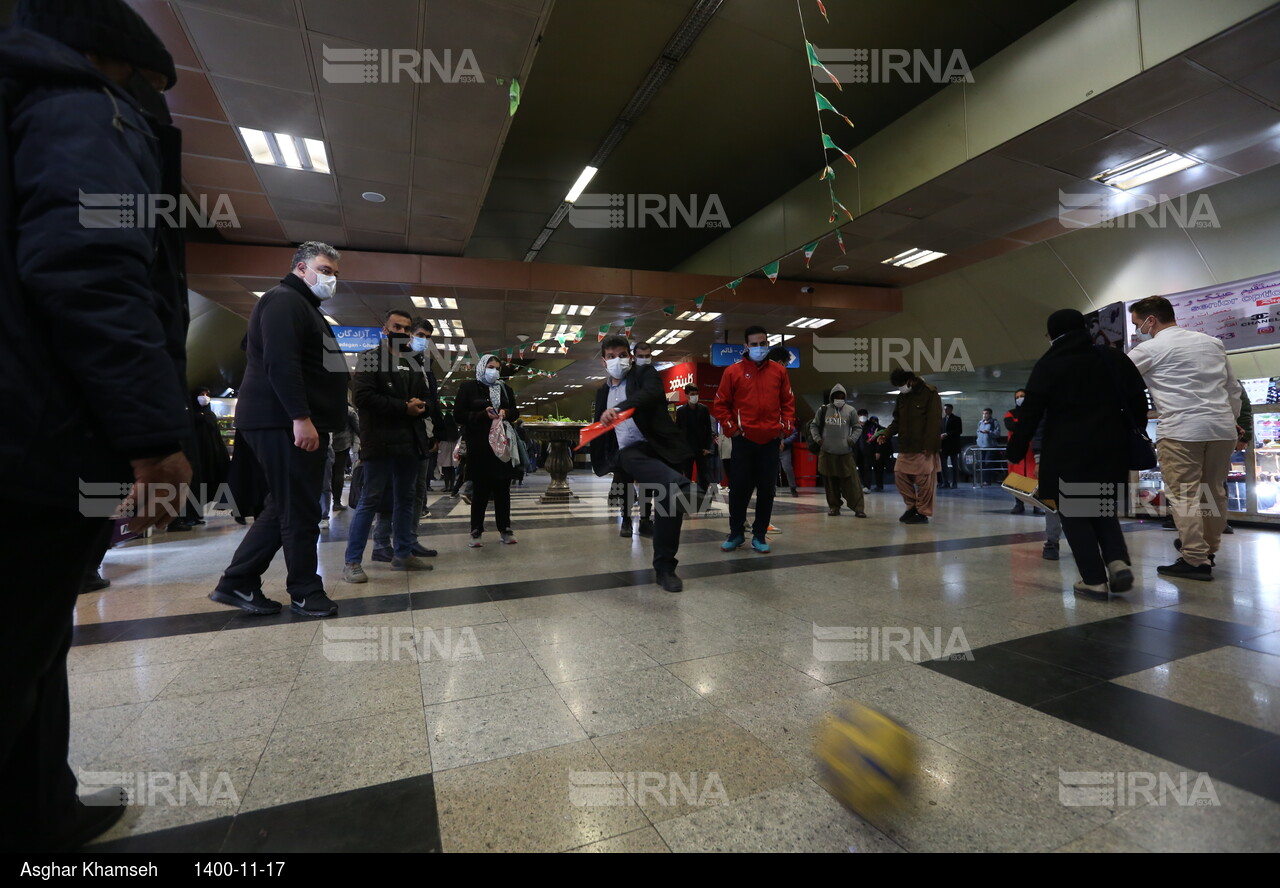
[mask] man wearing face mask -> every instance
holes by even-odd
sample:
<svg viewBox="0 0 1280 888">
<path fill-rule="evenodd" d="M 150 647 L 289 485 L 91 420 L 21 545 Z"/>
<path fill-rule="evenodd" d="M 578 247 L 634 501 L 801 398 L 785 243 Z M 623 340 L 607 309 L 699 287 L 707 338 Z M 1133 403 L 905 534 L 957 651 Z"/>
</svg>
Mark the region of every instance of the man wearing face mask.
<svg viewBox="0 0 1280 888">
<path fill-rule="evenodd" d="M 750 326 L 745 331 L 747 355 L 724 371 L 711 412 L 721 425 L 722 432 L 732 439 L 729 514 L 729 534 L 721 547 L 723 551 L 733 551 L 745 543 L 746 513 L 752 494 L 756 494 L 756 510 L 752 530 L 752 549 L 765 554 L 771 550 L 766 536 L 770 523 L 779 466 L 779 440 L 789 436 L 795 428 L 795 401 L 786 369 L 767 359 L 770 350 L 767 331 L 762 326 Z"/>
<path fill-rule="evenodd" d="M 830 400 L 820 408 L 810 426 L 810 440 L 819 443 L 818 472 L 823 476 L 830 517 L 839 516 L 842 499 L 858 518 L 866 518 L 862 486 L 858 478 L 852 453 L 861 432 L 854 409 L 846 403 L 846 391 L 842 385 L 836 384 L 830 389 Z"/>
<path fill-rule="evenodd" d="M 329 435 L 346 424 L 349 371 L 320 306 L 332 296 L 339 268 L 339 254 L 331 245 L 306 241 L 294 253 L 290 273 L 259 299 L 250 317 L 244 344 L 248 361 L 237 401 L 237 434 L 248 442 L 263 470 L 268 489 L 263 508 L 244 538 L 209 599 L 256 614 L 278 614 L 281 606 L 262 594 L 262 578 L 278 551 L 283 550 L 288 573 L 286 584 L 293 612 L 305 616 L 328 616 L 337 613 L 337 606 L 328 598 L 317 570 L 317 544 L 321 515 L 320 504 Z"/>
<path fill-rule="evenodd" d="M 710 458 L 713 441 L 712 421 L 710 411 L 705 405 L 701 404 L 697 386 L 693 384 L 685 385 L 686 404 L 677 407 L 675 413 L 675 423 L 682 433 L 685 441 L 694 456 L 678 468 L 687 477 L 694 478 L 693 470 L 696 466 L 696 480 L 702 487 L 710 486 Z"/>
<path fill-rule="evenodd" d="M 412 318 L 401 310 L 390 310 L 384 318 L 383 339 L 377 347 L 360 354 L 353 384 L 353 398 L 359 414 L 361 447 L 359 455 L 364 469 L 364 488 L 349 528 L 342 579 L 349 583 L 366 583 L 368 579 L 361 564 L 374 518 L 389 490 L 391 498 L 393 550 L 392 571 L 431 570 L 431 566 L 414 554 L 416 517 L 413 513 L 421 465 L 430 446 L 423 418 L 428 412 L 432 395 L 421 367 L 412 358 Z"/>
<path fill-rule="evenodd" d="M 653 366 L 652 347 L 648 342 L 640 342 L 635 345 L 633 351 L 634 362 L 636 366 Z"/>
<path fill-rule="evenodd" d="M 0 245 L 0 309 L 7 341 L 0 353 L 0 401 L 6 412 L 0 455 L 7 474 L 0 495 L 0 537 L 11 556 L 6 573 L 12 607 L 0 630 L 3 681 L 0 686 L 0 777 L 18 804 L 0 834 L 0 850 L 23 853 L 74 850 L 112 826 L 125 809 L 99 796 L 88 806 L 76 799 L 76 777 L 67 763 L 71 716 L 66 668 L 75 599 L 118 497 L 99 499 L 104 511 L 86 515 L 80 483 L 133 486 L 135 529 L 162 525 L 174 517 L 191 470 L 180 446 L 191 433 L 184 383 L 187 311 L 182 229 L 121 218 L 118 208 L 99 212 L 99 225 L 88 224 L 79 194 L 181 194 L 180 135 L 170 124 L 162 92 L 177 82 L 174 61 L 156 34 L 121 0 L 21 0 L 13 10 L 13 27 L 0 31 L 0 76 L 4 82 L 4 184 L 0 194 L 7 235 Z"/>
<path fill-rule="evenodd" d="M 895 466 L 895 483 L 908 508 L 899 519 L 903 524 L 927 524 L 932 513 L 938 476 L 941 470 L 939 451 L 941 436 L 942 404 L 936 388 L 926 383 L 910 370 L 898 368 L 891 375 L 891 384 L 899 389 L 892 420 L 889 426 L 878 433 L 876 440 L 883 443 L 897 434 L 899 451 Z"/>
<path fill-rule="evenodd" d="M 597 476 L 622 471 L 656 494 L 653 542 L 653 563 L 656 581 L 664 590 L 675 593 L 683 590 L 683 583 L 675 574 L 681 524 L 687 510 L 696 509 L 703 500 L 703 491 L 676 468 L 689 462 L 693 454 L 669 414 L 663 384 L 657 371 L 651 366 L 632 366 L 628 356 L 627 340 L 619 335 L 610 335 L 601 342 L 601 356 L 608 378 L 598 391 L 595 403 L 595 421 L 614 422 L 622 411 L 634 408 L 633 416 L 590 442 L 592 467 Z"/>
<path fill-rule="evenodd" d="M 1009 471 L 1029 478 L 1039 477 L 1035 455 L 1039 452 L 1041 440 L 1033 439 L 1030 449 L 1021 461 L 1008 464 Z M 1004 415 L 1004 424 L 1011 438 L 1015 430 L 1026 394 L 1025 390 L 1020 389 L 1015 392 L 1014 399 L 1014 407 Z M 1025 514 L 1025 504 L 1019 499 L 1015 498 L 1015 502 L 1009 514 Z M 1044 512 L 1038 508 L 1033 508 L 1033 515 L 1040 515 Z M 1038 430 L 1038 434 L 1043 434 L 1043 430 Z"/>
</svg>

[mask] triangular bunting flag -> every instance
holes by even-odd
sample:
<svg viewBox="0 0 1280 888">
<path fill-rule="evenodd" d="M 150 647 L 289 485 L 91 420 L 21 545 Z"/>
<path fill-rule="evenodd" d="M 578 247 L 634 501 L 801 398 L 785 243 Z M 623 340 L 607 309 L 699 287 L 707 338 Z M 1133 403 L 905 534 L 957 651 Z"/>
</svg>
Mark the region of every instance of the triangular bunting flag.
<svg viewBox="0 0 1280 888">
<path fill-rule="evenodd" d="M 816 0 L 819 9 L 824 18 L 829 25 L 829 19 L 824 5 L 821 0 Z"/>
<path fill-rule="evenodd" d="M 851 156 L 837 145 L 828 134 L 824 132 L 822 136 L 824 147 L 839 151 L 856 169 L 856 163 Z"/>
<path fill-rule="evenodd" d="M 812 258 L 818 244 L 818 240 L 804 246 L 804 252 L 806 267 L 809 267 Z"/>
<path fill-rule="evenodd" d="M 766 265 L 761 269 L 771 283 L 776 283 L 779 272 L 780 263 L 779 261 L 775 261 Z"/>
<path fill-rule="evenodd" d="M 626 335 L 629 337 L 636 320 L 636 318 L 632 317 L 624 319 L 624 326 L 626 331 Z"/>
<path fill-rule="evenodd" d="M 845 245 L 844 245 L 840 230 L 837 227 L 836 231 L 837 239 L 838 246 L 842 255 L 845 254 Z"/>
<path fill-rule="evenodd" d="M 607 334 L 610 328 L 610 324 L 601 325 L 598 329 L 598 341 L 602 341 Z"/>
<path fill-rule="evenodd" d="M 669 305 L 664 307 L 663 307 L 662 311 L 669 316 L 675 316 L 675 305 Z"/>
<path fill-rule="evenodd" d="M 731 290 L 735 290 L 742 282 L 743 278 L 739 278 L 735 280 L 726 284 L 726 287 Z"/>
<path fill-rule="evenodd" d="M 706 298 L 706 294 L 698 297 L 694 300 L 695 307 L 698 309 L 701 309 Z"/>
<path fill-rule="evenodd" d="M 512 78 L 511 84 L 509 90 L 509 116 L 514 116 L 520 104 L 521 98 L 521 88 L 517 78 Z"/>
<path fill-rule="evenodd" d="M 818 58 L 815 49 L 812 44 L 806 41 L 806 45 L 809 63 L 813 67 L 817 67 L 827 74 L 840 91 L 842 91 L 842 86 L 839 81 L 823 63 Z"/>
<path fill-rule="evenodd" d="M 855 126 L 850 119 L 839 111 L 826 97 L 815 90 L 815 95 L 817 106 L 820 111 L 826 110 L 835 113 L 843 119 L 851 128 Z"/>
<path fill-rule="evenodd" d="M 835 179 L 835 172 L 830 165 L 824 167 L 824 169 L 820 177 L 820 182 L 829 179 Z"/>
</svg>

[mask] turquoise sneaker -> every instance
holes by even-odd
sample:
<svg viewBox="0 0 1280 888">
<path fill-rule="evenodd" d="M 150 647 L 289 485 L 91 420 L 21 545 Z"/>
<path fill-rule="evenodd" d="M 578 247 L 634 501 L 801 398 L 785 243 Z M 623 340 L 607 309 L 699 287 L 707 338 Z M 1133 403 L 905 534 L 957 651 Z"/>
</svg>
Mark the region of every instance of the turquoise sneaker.
<svg viewBox="0 0 1280 888">
<path fill-rule="evenodd" d="M 722 551 L 732 551 L 744 545 L 745 541 L 745 537 L 741 534 L 730 534 L 721 546 Z"/>
<path fill-rule="evenodd" d="M 754 536 L 752 540 L 752 548 L 756 551 L 762 553 L 769 553 L 771 547 L 764 536 Z"/>
</svg>

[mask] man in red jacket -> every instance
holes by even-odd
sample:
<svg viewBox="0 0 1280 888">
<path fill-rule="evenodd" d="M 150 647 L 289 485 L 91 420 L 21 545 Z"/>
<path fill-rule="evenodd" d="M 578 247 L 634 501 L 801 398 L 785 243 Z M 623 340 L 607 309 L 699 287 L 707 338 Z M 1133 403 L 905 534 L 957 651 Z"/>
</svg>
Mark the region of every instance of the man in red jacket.
<svg viewBox="0 0 1280 888">
<path fill-rule="evenodd" d="M 752 529 L 752 549 L 764 553 L 770 550 L 766 535 L 770 522 L 779 465 L 779 440 L 791 434 L 795 422 L 794 397 L 786 370 L 781 365 L 767 360 L 769 349 L 767 330 L 758 325 L 746 329 L 747 356 L 724 371 L 711 412 L 732 442 L 729 509 L 730 532 L 722 547 L 722 551 L 731 551 L 744 545 L 745 515 L 753 490 L 758 498 Z"/>
</svg>

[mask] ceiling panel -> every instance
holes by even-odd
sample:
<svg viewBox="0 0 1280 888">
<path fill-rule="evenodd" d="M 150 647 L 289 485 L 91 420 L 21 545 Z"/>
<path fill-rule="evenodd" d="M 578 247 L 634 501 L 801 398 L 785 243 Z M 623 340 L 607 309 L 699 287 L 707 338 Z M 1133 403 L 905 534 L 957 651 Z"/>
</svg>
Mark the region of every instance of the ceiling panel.
<svg viewBox="0 0 1280 888">
<path fill-rule="evenodd" d="M 308 92 L 298 92 L 272 88 L 223 77 L 215 76 L 211 78 L 232 125 L 241 126 L 272 132 L 280 132 L 299 137 L 325 139 L 314 95 Z"/>
<path fill-rule="evenodd" d="M 1147 71 L 1140 77 L 1129 80 L 1086 102 L 1079 110 L 1119 128 L 1126 128 L 1220 88 L 1223 83 L 1223 79 L 1179 56 Z"/>
<path fill-rule="evenodd" d="M 310 90 L 312 86 L 310 66 L 299 32 L 294 27 L 278 27 L 245 18 L 222 14 L 198 7 L 187 7 L 184 13 L 184 21 L 206 67 L 223 76 L 296 91 Z"/>
</svg>

